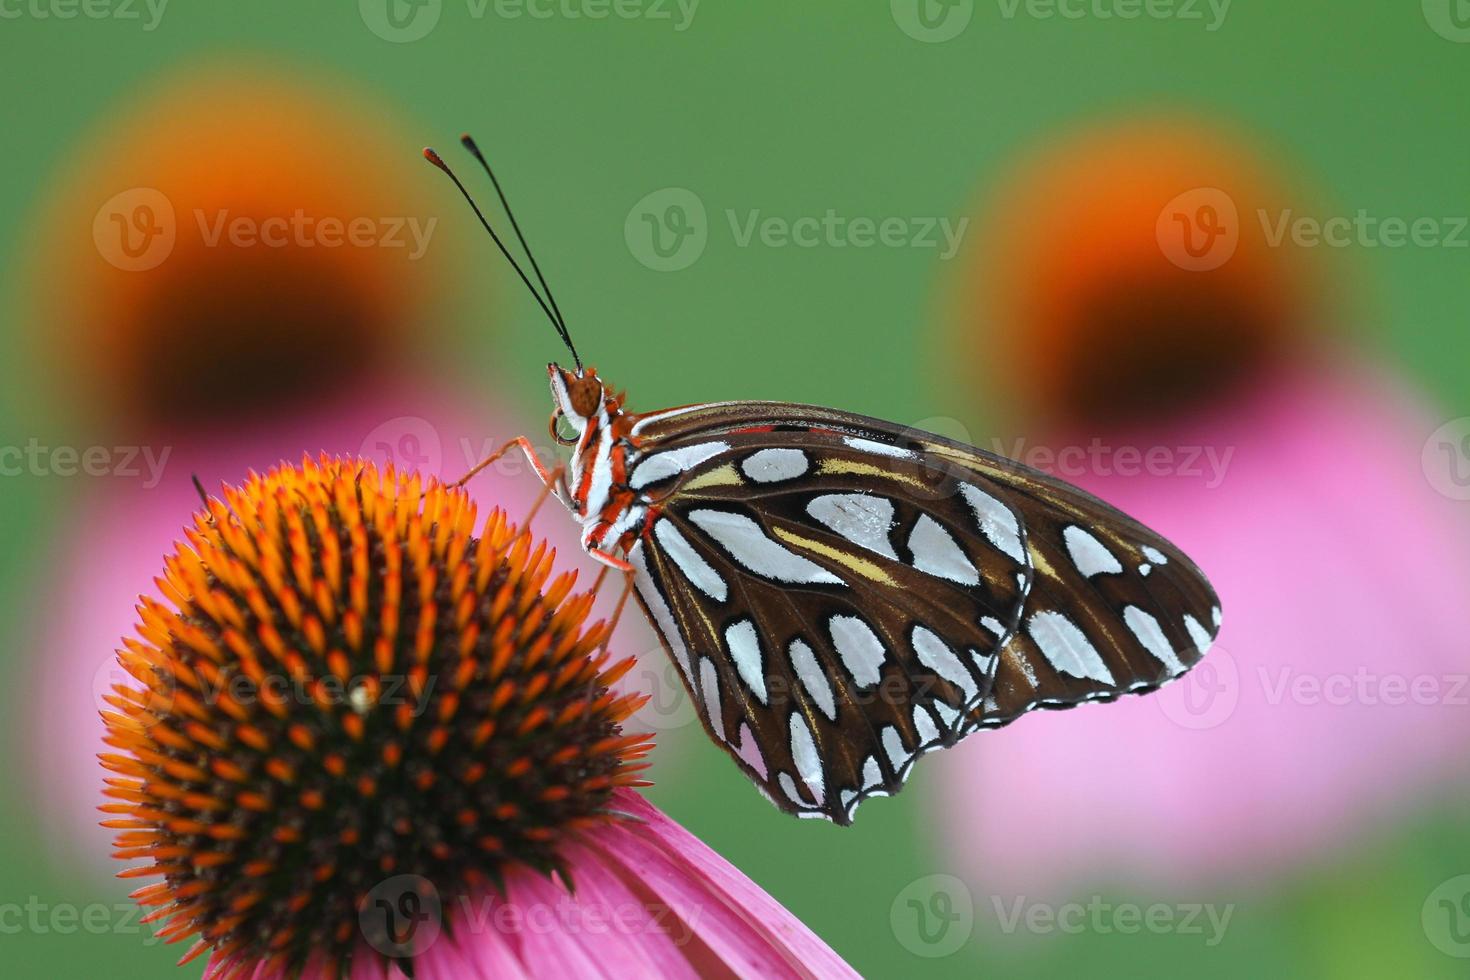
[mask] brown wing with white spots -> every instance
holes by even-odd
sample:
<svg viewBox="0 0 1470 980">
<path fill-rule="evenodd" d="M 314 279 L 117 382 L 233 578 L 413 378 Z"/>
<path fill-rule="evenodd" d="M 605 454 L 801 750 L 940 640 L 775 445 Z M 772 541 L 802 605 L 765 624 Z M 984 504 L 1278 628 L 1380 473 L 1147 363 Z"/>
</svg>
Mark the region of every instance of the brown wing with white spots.
<svg viewBox="0 0 1470 980">
<path fill-rule="evenodd" d="M 1055 708 L 1152 689 L 1196 663 L 1218 627 L 1218 605 L 1200 571 L 1164 539 L 1104 503 L 1056 479 L 955 442 L 832 410 L 769 403 L 725 403 L 642 417 L 629 479 L 651 507 L 646 533 L 631 553 L 640 599 L 684 673 L 686 685 L 710 733 L 781 809 L 847 823 L 862 798 L 897 791 L 919 753 L 947 746 L 980 727 L 1001 726 L 1031 708 Z"/>
</svg>

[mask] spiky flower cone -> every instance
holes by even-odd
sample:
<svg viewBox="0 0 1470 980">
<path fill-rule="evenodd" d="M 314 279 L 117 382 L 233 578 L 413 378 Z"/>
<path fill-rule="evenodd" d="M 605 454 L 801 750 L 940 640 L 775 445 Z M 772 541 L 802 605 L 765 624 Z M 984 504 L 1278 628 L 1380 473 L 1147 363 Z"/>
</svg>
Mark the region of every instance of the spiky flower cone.
<svg viewBox="0 0 1470 980">
<path fill-rule="evenodd" d="M 595 595 L 571 595 L 574 574 L 551 576 L 554 554 L 494 511 L 475 538 L 476 508 L 464 493 L 356 461 L 323 458 L 253 477 L 199 513 L 157 584 L 168 604 L 144 597 L 138 639 L 126 639 L 118 657 L 141 687 L 116 686 L 108 701 L 108 792 L 119 857 L 145 862 L 122 876 L 163 878 L 134 893 L 171 942 L 197 937 L 185 960 L 214 948 L 214 962 L 248 970 L 346 972 L 354 958 L 393 952 L 393 938 L 368 935 L 361 909 L 375 886 L 389 876 L 415 875 L 430 883 L 444 901 L 494 884 L 513 863 L 548 872 L 561 868 L 557 845 L 569 836 L 618 817 L 608 807 L 614 787 L 635 785 L 651 738 L 619 729 L 642 700 L 608 689 L 633 661 L 608 662 L 605 625 L 582 629 Z"/>
</svg>

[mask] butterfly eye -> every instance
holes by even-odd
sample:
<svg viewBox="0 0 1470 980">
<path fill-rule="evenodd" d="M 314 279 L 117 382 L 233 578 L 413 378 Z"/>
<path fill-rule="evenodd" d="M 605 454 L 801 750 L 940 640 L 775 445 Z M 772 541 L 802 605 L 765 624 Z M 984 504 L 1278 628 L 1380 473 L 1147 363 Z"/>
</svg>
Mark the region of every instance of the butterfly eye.
<svg viewBox="0 0 1470 980">
<path fill-rule="evenodd" d="M 565 419 L 564 412 L 559 407 L 552 412 L 549 423 L 550 436 L 559 444 L 565 446 L 574 446 L 578 441 L 578 433 L 568 425 L 564 425 Z"/>
<path fill-rule="evenodd" d="M 594 378 L 588 377 L 576 380 L 569 388 L 570 406 L 573 411 L 584 418 L 591 418 L 597 411 L 602 399 L 602 385 Z"/>
</svg>

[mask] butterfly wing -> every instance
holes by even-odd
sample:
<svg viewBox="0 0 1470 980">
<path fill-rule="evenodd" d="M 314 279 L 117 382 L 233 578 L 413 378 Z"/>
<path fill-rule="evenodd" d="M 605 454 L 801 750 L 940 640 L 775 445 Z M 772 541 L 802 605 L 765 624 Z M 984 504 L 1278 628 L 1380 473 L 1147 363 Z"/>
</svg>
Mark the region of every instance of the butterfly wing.
<svg viewBox="0 0 1470 980">
<path fill-rule="evenodd" d="M 1098 500 L 1049 476 L 962 444 L 863 417 L 805 406 L 750 402 L 695 406 L 638 418 L 628 482 L 650 502 L 645 532 L 629 553 L 640 601 L 662 635 L 709 733 L 782 810 L 848 823 L 862 798 L 896 792 L 922 752 L 947 746 L 980 727 L 996 727 L 1033 708 L 1052 708 L 1149 690 L 1189 668 L 1202 654 L 1219 618 L 1215 597 L 1198 569 L 1162 538 Z"/>
</svg>

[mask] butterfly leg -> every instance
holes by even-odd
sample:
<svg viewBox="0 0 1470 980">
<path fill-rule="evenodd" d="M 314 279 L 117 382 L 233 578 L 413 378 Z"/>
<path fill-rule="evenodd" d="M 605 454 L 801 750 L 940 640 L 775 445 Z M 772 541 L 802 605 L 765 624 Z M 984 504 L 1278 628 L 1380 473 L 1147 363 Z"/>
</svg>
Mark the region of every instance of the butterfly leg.
<svg viewBox="0 0 1470 980">
<path fill-rule="evenodd" d="M 568 499 L 563 496 L 564 489 L 565 465 L 559 463 L 545 475 L 542 489 L 524 517 L 522 526 L 528 528 L 537 513 L 548 497 L 554 493 L 561 499 Z"/>
<path fill-rule="evenodd" d="M 620 558 L 597 549 L 591 549 L 588 554 L 603 564 L 592 590 L 599 590 L 609 569 L 616 569 L 622 572 L 624 577 L 624 585 L 608 625 L 607 632 L 600 646 L 600 650 L 605 652 L 610 644 L 611 638 L 634 585 L 634 569 L 631 564 Z"/>
<path fill-rule="evenodd" d="M 462 487 L 477 474 L 503 457 L 506 453 L 515 448 L 519 448 L 530 463 L 545 487 L 552 488 L 555 483 L 560 498 L 560 467 L 552 468 L 541 460 L 536 450 L 523 435 L 509 441 L 477 463 L 460 478 L 448 486 L 452 488 Z"/>
</svg>

